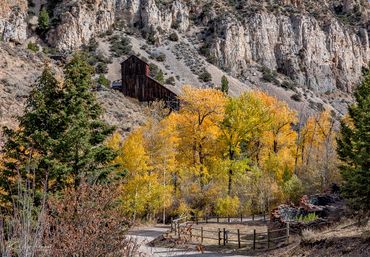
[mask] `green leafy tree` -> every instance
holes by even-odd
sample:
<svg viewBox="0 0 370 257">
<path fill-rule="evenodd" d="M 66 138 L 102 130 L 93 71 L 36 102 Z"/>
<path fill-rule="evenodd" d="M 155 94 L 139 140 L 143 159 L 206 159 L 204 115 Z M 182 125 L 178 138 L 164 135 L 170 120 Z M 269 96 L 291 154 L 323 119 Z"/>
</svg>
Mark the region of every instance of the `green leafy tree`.
<svg viewBox="0 0 370 257">
<path fill-rule="evenodd" d="M 229 83 L 227 77 L 224 75 L 223 74 L 221 81 L 221 91 L 226 94 L 228 94 L 229 88 Z"/>
<path fill-rule="evenodd" d="M 338 147 L 337 149 L 339 157 L 343 163 L 340 167 L 344 182 L 342 188 L 342 192 L 354 209 L 366 212 L 370 210 L 370 132 L 370 73 L 367 69 L 363 81 L 356 90 L 354 95 L 356 100 L 355 104 L 349 107 L 349 117 L 341 122 L 341 134 L 338 140 Z"/>
<path fill-rule="evenodd" d="M 49 29 L 50 23 L 49 15 L 47 10 L 46 9 L 42 9 L 39 14 L 38 21 L 38 28 L 41 33 L 43 33 L 47 31 Z"/>
</svg>

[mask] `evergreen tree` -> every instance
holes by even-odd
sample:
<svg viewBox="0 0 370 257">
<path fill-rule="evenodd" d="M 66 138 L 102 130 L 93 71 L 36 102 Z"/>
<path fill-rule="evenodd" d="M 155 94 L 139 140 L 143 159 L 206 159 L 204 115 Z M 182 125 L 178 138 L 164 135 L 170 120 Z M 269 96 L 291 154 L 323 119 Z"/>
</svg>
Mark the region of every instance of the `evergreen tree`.
<svg viewBox="0 0 370 257">
<path fill-rule="evenodd" d="M 65 114 L 62 107 L 63 93 L 60 85 L 49 68 L 46 68 L 41 75 L 29 96 L 27 102 L 24 115 L 19 118 L 20 125 L 18 130 L 14 130 L 4 127 L 4 134 L 7 140 L 4 149 L 5 154 L 4 163 L 4 168 L 0 176 L 0 183 L 2 188 L 9 193 L 7 195 L 10 201 L 10 197 L 17 192 L 16 178 L 27 178 L 34 182 L 34 189 L 48 186 L 47 180 L 54 180 L 57 176 L 56 172 L 60 164 L 54 150 L 58 147 L 58 139 L 63 135 L 63 131 L 66 129 Z"/>
<path fill-rule="evenodd" d="M 229 88 L 229 83 L 227 77 L 224 75 L 223 74 L 221 81 L 221 91 L 226 94 L 228 94 Z"/>
<path fill-rule="evenodd" d="M 61 139 L 61 147 L 60 152 L 62 161 L 67 164 L 65 172 L 73 177 L 75 186 L 78 186 L 81 177 L 88 177 L 92 183 L 102 179 L 106 179 L 112 168 L 109 164 L 115 157 L 114 151 L 103 144 L 106 138 L 113 133 L 114 129 L 100 119 L 103 112 L 101 107 L 96 100 L 95 95 L 91 90 L 93 83 L 92 75 L 93 73 L 93 67 L 88 64 L 85 57 L 78 53 L 64 69 L 65 78 L 63 103 L 66 114 L 66 121 L 68 125 Z"/>
<path fill-rule="evenodd" d="M 100 118 L 103 112 L 91 89 L 93 85 L 92 73 L 93 69 L 81 55 L 76 55 L 64 69 L 65 79 L 63 86 L 59 84 L 49 69 L 45 69 L 28 99 L 24 115 L 19 118 L 20 125 L 18 130 L 3 128 L 7 139 L 5 147 L 5 168 L 0 177 L 0 186 L 7 192 L 9 197 L 16 192 L 16 186 L 11 183 L 17 177 L 30 178 L 34 181 L 36 191 L 43 189 L 54 191 L 72 184 L 77 187 L 82 176 L 86 178 L 92 183 L 104 180 L 113 168 L 110 164 L 115 157 L 115 152 L 103 144 L 106 138 L 113 132 L 114 128 L 103 122 Z"/>
<path fill-rule="evenodd" d="M 50 21 L 48 11 L 44 8 L 40 11 L 38 19 L 38 29 L 41 33 L 45 33 L 49 28 L 50 24 L 49 25 Z"/>
<path fill-rule="evenodd" d="M 338 141 L 338 154 L 343 163 L 340 167 L 344 182 L 343 185 L 342 192 L 354 209 L 365 211 L 365 212 L 370 210 L 370 132 L 370 72 L 367 70 L 363 81 L 356 90 L 355 93 L 356 104 L 349 107 L 349 120 L 341 122 L 341 135 Z"/>
</svg>

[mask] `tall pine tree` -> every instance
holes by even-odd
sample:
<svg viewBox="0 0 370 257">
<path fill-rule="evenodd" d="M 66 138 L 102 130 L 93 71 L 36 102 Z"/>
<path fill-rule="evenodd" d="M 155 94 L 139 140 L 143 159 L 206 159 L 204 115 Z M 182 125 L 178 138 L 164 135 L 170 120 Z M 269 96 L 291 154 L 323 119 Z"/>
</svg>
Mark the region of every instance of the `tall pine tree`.
<svg viewBox="0 0 370 257">
<path fill-rule="evenodd" d="M 113 133 L 114 128 L 101 120 L 103 110 L 96 100 L 95 95 L 92 91 L 93 78 L 92 80 L 93 68 L 86 62 L 86 58 L 78 53 L 64 69 L 65 78 L 64 93 L 64 107 L 66 114 L 67 127 L 62 138 L 60 153 L 63 162 L 69 164 L 66 168 L 67 173 L 73 176 L 75 186 L 78 186 L 81 177 L 86 177 L 92 182 L 96 182 L 99 180 L 106 179 L 112 168 L 109 164 L 115 157 L 114 152 L 109 148 L 103 144 L 106 138 Z"/>
<path fill-rule="evenodd" d="M 49 68 L 46 68 L 36 83 L 27 100 L 25 111 L 23 116 L 19 117 L 19 129 L 15 130 L 7 128 L 3 128 L 6 139 L 6 143 L 4 147 L 4 168 L 0 174 L 0 187 L 8 193 L 4 195 L 5 201 L 11 199 L 12 195 L 16 194 L 18 190 L 17 182 L 19 178 L 28 179 L 34 190 L 44 188 L 47 190 L 49 180 L 57 177 L 56 168 L 58 165 L 58 159 L 55 154 L 55 150 L 58 146 L 58 140 L 62 135 L 66 127 L 64 116 L 65 116 L 62 106 L 63 94 L 61 86 L 58 82 Z"/>
<path fill-rule="evenodd" d="M 370 211 L 370 125 L 370 73 L 368 69 L 364 75 L 364 79 L 355 92 L 356 103 L 349 107 L 349 120 L 341 122 L 341 135 L 338 139 L 338 154 L 343 163 L 340 167 L 344 182 L 342 192 L 354 209 L 366 212 Z"/>
<path fill-rule="evenodd" d="M 104 144 L 105 139 L 113 132 L 114 128 L 102 121 L 101 116 L 103 111 L 96 99 L 93 90 L 93 68 L 89 66 L 82 55 L 75 55 L 71 62 L 67 64 L 64 70 L 65 80 L 63 84 L 58 83 L 50 69 L 46 68 L 37 82 L 28 99 L 24 115 L 19 118 L 20 124 L 17 130 L 4 128 L 6 139 L 4 164 L 5 168 L 0 174 L 0 187 L 8 193 L 4 196 L 9 198 L 17 192 L 17 186 L 14 182 L 18 178 L 29 179 L 36 192 L 42 190 L 55 191 L 69 185 L 78 186 L 82 177 L 86 178 L 92 183 L 107 179 L 109 173 L 113 168 L 110 164 L 115 156 L 115 152 Z"/>
</svg>

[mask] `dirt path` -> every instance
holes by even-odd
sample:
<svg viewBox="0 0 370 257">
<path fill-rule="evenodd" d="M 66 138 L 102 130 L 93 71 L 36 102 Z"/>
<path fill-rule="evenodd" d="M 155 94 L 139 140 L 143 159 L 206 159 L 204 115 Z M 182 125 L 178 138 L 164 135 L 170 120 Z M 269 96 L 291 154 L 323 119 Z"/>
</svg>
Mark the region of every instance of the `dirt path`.
<svg viewBox="0 0 370 257">
<path fill-rule="evenodd" d="M 231 256 L 238 257 L 242 255 L 235 255 L 223 253 L 209 252 L 204 252 L 203 254 L 199 252 L 194 249 L 183 249 L 171 248 L 151 247 L 146 244 L 166 232 L 170 228 L 167 226 L 163 226 L 157 225 L 152 227 L 138 227 L 133 229 L 129 231 L 128 236 L 132 238 L 137 240 L 140 245 L 140 251 L 145 254 L 156 257 L 175 256 L 181 257 L 181 256 L 204 257 L 214 257 Z"/>
</svg>

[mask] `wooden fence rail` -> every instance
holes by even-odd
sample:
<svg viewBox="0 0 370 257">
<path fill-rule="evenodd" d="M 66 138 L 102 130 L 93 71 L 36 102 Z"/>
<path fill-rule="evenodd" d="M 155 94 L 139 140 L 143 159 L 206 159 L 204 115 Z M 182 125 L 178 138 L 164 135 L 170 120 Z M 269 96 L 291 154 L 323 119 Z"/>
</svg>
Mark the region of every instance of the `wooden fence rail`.
<svg viewBox="0 0 370 257">
<path fill-rule="evenodd" d="M 240 229 L 230 230 L 225 229 L 227 228 L 217 228 L 217 230 L 204 229 L 203 227 L 197 228 L 192 227 L 195 222 L 187 222 L 188 219 L 184 217 L 184 218 L 173 220 L 173 224 L 171 224 L 171 231 L 173 227 L 174 229 L 175 235 L 188 237 L 191 242 L 196 237 L 202 244 L 205 239 L 217 241 L 219 246 L 233 245 L 234 243 L 238 248 L 245 247 L 250 247 L 254 250 L 261 248 L 273 249 L 281 243 L 285 242 L 289 243 L 289 224 L 288 222 L 286 228 L 276 229 L 270 229 L 268 228 L 266 232 L 261 232 L 257 233 L 255 229 L 249 234 L 240 232 Z M 179 222 L 185 220 L 185 222 L 181 223 Z"/>
</svg>

